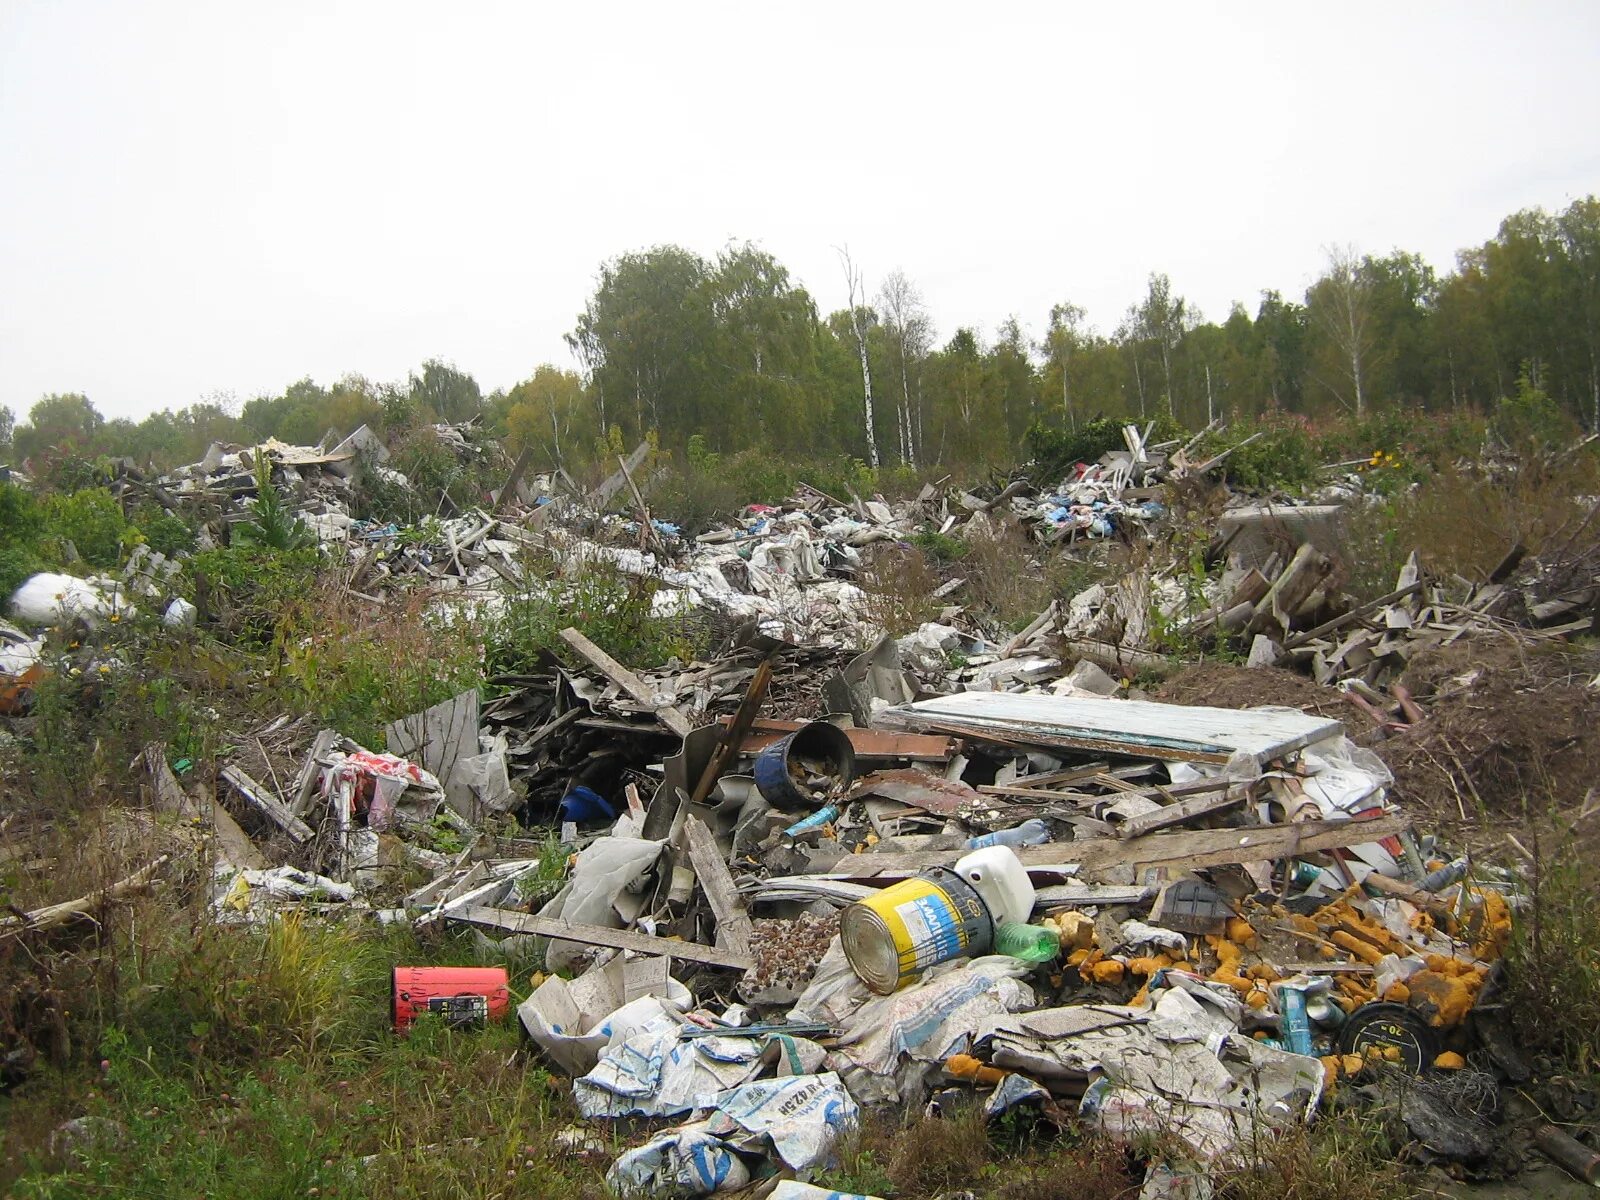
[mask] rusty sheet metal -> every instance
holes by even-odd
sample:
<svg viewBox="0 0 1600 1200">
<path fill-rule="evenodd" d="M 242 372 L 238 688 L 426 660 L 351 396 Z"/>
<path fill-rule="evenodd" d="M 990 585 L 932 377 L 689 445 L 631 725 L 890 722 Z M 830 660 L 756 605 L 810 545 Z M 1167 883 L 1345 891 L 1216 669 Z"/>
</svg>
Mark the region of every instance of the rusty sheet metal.
<svg viewBox="0 0 1600 1200">
<path fill-rule="evenodd" d="M 972 805 L 985 803 L 985 797 L 967 784 L 942 778 L 912 768 L 876 772 L 860 780 L 851 790 L 851 798 L 874 796 L 897 801 L 936 815 L 951 816 Z"/>
<path fill-rule="evenodd" d="M 1342 732 L 1341 722 L 1281 708 L 1237 710 L 1096 697 L 978 692 L 966 692 L 888 709 L 878 713 L 878 723 L 891 729 L 932 729 L 1014 745 L 1031 745 L 1179 761 L 1226 763 L 1235 752 L 1247 752 L 1261 765 Z"/>
</svg>

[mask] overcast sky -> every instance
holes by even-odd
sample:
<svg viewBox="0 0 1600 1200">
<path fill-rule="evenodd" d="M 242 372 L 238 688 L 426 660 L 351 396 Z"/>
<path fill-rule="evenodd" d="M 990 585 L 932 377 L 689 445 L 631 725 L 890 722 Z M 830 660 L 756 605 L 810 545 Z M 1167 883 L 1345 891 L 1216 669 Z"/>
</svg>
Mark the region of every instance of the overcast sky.
<svg viewBox="0 0 1600 1200">
<path fill-rule="evenodd" d="M 1418 250 L 1441 269 L 1518 207 L 1560 208 L 1600 186 L 1600 4 L 1562 4 L 800 4 L 292 3 L 0 0 L 0 400 L 21 415 L 44 392 L 83 391 L 108 415 L 138 416 L 221 392 L 243 401 L 309 375 L 324 384 L 349 371 L 386 381 L 437 355 L 473 373 L 485 390 L 511 385 L 543 361 L 575 366 L 563 342 L 604 258 L 667 241 L 710 255 L 730 239 L 752 239 L 777 256 L 827 311 L 845 304 L 836 246 L 847 244 L 873 286 L 898 266 L 924 291 L 941 340 L 963 323 L 992 330 L 1012 312 L 1037 336 L 1053 303 L 1070 298 L 1110 331 L 1156 269 L 1213 319 L 1268 287 L 1299 297 L 1334 244 Z"/>
</svg>

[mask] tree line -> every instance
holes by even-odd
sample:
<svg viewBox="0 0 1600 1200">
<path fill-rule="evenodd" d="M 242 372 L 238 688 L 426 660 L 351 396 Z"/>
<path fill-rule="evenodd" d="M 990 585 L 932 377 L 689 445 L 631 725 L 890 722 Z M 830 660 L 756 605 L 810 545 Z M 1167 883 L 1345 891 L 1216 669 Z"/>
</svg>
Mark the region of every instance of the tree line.
<svg viewBox="0 0 1600 1200">
<path fill-rule="evenodd" d="M 841 251 L 849 307 L 823 316 L 810 294 L 773 256 L 752 243 L 731 244 L 711 258 L 671 245 L 626 253 L 601 266 L 595 288 L 566 338 L 579 371 L 544 364 L 514 387 L 485 394 L 469 373 L 432 359 L 398 383 L 376 383 L 352 374 L 325 387 L 307 379 L 238 408 L 214 398 L 138 420 L 105 420 L 82 394 L 46 395 L 13 430 L 12 414 L 0 407 L 0 445 L 21 461 L 45 452 L 126 456 L 164 466 L 195 459 L 211 441 L 273 437 L 304 445 L 364 423 L 392 433 L 423 422 L 481 420 L 517 450 L 530 445 L 549 461 L 579 467 L 605 449 L 650 436 L 668 450 L 763 448 L 787 456 L 854 456 L 871 465 L 1010 461 L 1033 423 L 1069 429 L 1093 417 L 1172 418 L 1187 426 L 1268 413 L 1362 417 L 1385 409 L 1486 410 L 1524 381 L 1557 402 L 1573 421 L 1600 431 L 1600 201 L 1591 195 L 1554 214 L 1535 208 L 1507 216 L 1492 239 L 1459 253 L 1454 268 L 1442 275 L 1418 254 L 1397 250 L 1381 256 L 1334 248 L 1318 279 L 1298 299 L 1270 290 L 1210 321 L 1158 271 L 1114 329 L 1096 329 L 1069 298 L 1051 308 L 1035 338 L 1011 315 L 988 336 L 969 326 L 941 334 L 915 283 L 895 269 L 870 288 L 862 266 Z"/>
</svg>

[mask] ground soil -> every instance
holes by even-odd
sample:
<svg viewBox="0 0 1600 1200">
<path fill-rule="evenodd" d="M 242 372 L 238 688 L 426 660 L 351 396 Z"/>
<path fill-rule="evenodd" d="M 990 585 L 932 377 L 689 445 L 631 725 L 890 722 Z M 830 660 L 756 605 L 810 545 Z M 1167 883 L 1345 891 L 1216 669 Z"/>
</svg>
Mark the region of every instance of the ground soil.
<svg viewBox="0 0 1600 1200">
<path fill-rule="evenodd" d="M 1183 668 L 1163 681 L 1153 693 L 1156 700 L 1228 708 L 1244 708 L 1268 705 L 1291 707 L 1343 722 L 1351 736 L 1363 734 L 1372 729 L 1374 723 L 1365 711 L 1355 706 L 1337 689 L 1317 684 L 1306 676 L 1281 668 L 1247 668 L 1238 664 L 1204 663 Z"/>
<path fill-rule="evenodd" d="M 1596 651 L 1532 645 L 1507 636 L 1465 641 L 1417 656 L 1402 678 L 1426 713 L 1426 719 L 1374 746 L 1396 774 L 1395 798 L 1413 809 L 1446 822 L 1453 818 L 1466 823 L 1537 820 L 1556 812 L 1573 815 L 1593 797 L 1600 774 L 1600 690 L 1587 686 L 1600 672 L 1600 655 Z"/>
<path fill-rule="evenodd" d="M 1507 635 L 1471 639 L 1418 655 L 1401 678 L 1425 712 L 1425 720 L 1405 729 L 1378 729 L 1369 715 L 1336 690 L 1282 668 L 1251 669 L 1231 664 L 1202 664 L 1184 668 L 1163 682 L 1153 694 L 1160 700 L 1238 708 L 1269 704 L 1286 705 L 1343 721 L 1351 737 L 1375 750 L 1394 773 L 1393 798 L 1425 826 L 1457 844 L 1474 843 L 1499 830 L 1534 828 L 1558 812 L 1569 821 L 1600 795 L 1600 691 L 1588 685 L 1600 674 L 1600 650 L 1534 644 Z"/>
</svg>

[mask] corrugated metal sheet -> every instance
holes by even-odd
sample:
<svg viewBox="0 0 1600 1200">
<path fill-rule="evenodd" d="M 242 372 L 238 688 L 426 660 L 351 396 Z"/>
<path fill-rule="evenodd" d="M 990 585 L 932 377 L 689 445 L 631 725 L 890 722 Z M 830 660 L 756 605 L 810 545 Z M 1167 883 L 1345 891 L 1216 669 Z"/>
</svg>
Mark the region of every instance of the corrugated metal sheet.
<svg viewBox="0 0 1600 1200">
<path fill-rule="evenodd" d="M 890 728 L 924 729 L 1026 745 L 1036 745 L 1178 761 L 1226 762 L 1236 751 L 1246 751 L 1262 764 L 1342 732 L 1341 722 L 1288 710 L 1237 710 L 1107 698 L 1005 693 L 968 692 L 886 709 L 879 713 L 874 724 Z"/>
</svg>

